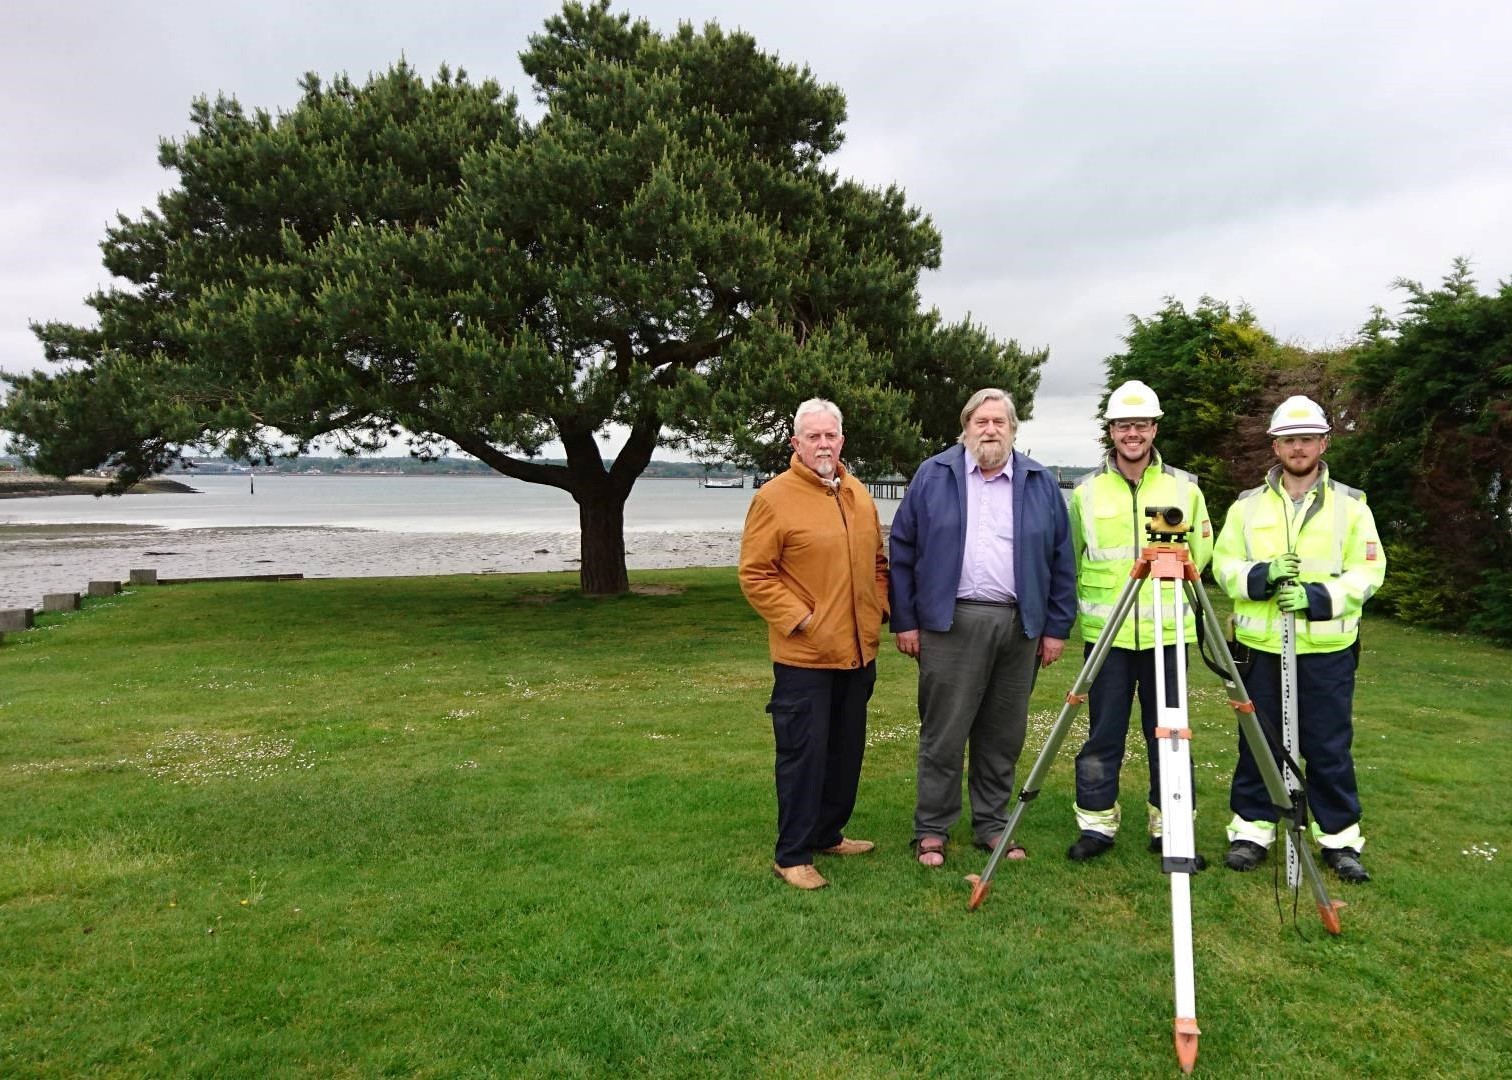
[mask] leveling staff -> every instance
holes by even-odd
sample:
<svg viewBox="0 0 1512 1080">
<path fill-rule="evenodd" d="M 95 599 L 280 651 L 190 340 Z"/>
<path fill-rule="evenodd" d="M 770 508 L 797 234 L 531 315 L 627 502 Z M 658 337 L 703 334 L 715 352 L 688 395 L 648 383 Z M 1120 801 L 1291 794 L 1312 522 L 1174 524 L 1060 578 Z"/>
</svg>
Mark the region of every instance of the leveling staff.
<svg viewBox="0 0 1512 1080">
<path fill-rule="evenodd" d="M 1244 683 L 1262 719 L 1279 732 L 1282 715 L 1280 676 L 1283 612 L 1294 613 L 1296 629 L 1298 732 L 1313 833 L 1323 849 L 1323 860 L 1347 883 L 1370 880 L 1359 858 L 1365 841 L 1360 828 L 1361 812 L 1352 755 L 1352 700 L 1358 656 L 1358 628 L 1363 603 L 1383 584 L 1386 560 L 1364 493 L 1330 479 L 1322 455 L 1328 447 L 1330 426 L 1321 408 L 1307 397 L 1293 396 L 1276 408 L 1268 431 L 1279 464 L 1271 469 L 1263 486 L 1242 493 L 1229 510 L 1214 553 L 1214 577 L 1234 601 L 1237 640 L 1251 649 L 1255 662 Z M 1275 838 L 1277 816 L 1247 742 L 1240 738 L 1238 763 L 1231 787 L 1230 847 L 1225 860 L 1230 869 L 1248 871 L 1261 864 Z"/>
</svg>

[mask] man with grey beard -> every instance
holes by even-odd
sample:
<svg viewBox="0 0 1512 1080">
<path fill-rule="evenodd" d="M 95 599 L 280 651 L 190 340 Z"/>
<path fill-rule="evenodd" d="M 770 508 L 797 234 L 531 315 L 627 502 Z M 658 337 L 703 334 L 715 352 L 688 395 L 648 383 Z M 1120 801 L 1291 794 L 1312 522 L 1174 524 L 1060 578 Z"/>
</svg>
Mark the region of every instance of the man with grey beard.
<svg viewBox="0 0 1512 1080">
<path fill-rule="evenodd" d="M 987 387 L 973 395 L 962 410 L 958 444 L 920 464 L 893 519 L 890 542 L 890 612 L 897 649 L 919 662 L 918 702 L 921 719 L 914 838 L 917 860 L 926 867 L 942 866 L 949 833 L 960 816 L 964 752 L 970 751 L 969 789 L 973 838 L 978 848 L 993 849 L 1006 823 L 1006 806 L 1013 794 L 1014 771 L 1026 735 L 1028 702 L 1038 669 L 1059 660 L 1076 615 L 1075 568 L 1067 509 L 1054 474 L 1012 447 L 1019 422 L 1011 398 L 1002 390 Z M 1016 844 L 1006 854 L 1012 859 L 1026 856 Z"/>
<path fill-rule="evenodd" d="M 886 618 L 887 566 L 878 514 L 865 486 L 848 472 L 839 457 L 844 444 L 841 411 L 831 402 L 816 398 L 801 403 L 795 416 L 790 468 L 761 487 L 749 505 L 738 570 L 742 592 L 767 625 L 775 683 L 768 706 L 775 736 L 778 833 L 772 872 L 795 889 L 813 890 L 829 884 L 813 865 L 813 855 L 855 856 L 872 852 L 875 843 L 843 835 L 855 803 L 864 751 L 867 705 L 874 688 L 882 622 Z"/>
</svg>

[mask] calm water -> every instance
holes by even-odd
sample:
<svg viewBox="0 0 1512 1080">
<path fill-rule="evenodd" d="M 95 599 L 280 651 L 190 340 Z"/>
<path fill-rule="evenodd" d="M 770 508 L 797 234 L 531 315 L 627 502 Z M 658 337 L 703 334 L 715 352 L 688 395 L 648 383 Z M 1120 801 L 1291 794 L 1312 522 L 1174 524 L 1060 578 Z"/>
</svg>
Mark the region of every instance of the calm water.
<svg viewBox="0 0 1512 1080">
<path fill-rule="evenodd" d="M 246 526 L 317 526 L 361 528 L 395 532 L 497 533 L 577 530 L 577 506 L 562 490 L 501 477 L 406 477 L 226 475 L 192 477 L 197 494 L 132 495 L 119 497 L 63 496 L 0 500 L 0 524 L 55 524 L 112 523 L 180 528 L 220 528 Z M 741 529 L 753 489 L 704 489 L 693 479 L 642 479 L 636 483 L 626 509 L 626 530 L 632 532 L 681 532 Z M 879 499 L 877 505 L 884 524 L 889 523 L 898 503 Z M 255 479 L 255 494 L 249 491 L 249 479 Z"/>
</svg>

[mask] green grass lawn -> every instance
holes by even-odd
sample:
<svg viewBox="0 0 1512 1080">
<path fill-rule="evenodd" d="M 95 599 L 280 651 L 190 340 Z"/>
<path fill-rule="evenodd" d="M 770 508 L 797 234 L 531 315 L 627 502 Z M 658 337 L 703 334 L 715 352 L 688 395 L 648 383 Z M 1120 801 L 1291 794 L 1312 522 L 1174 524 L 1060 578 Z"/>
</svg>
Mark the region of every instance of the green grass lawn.
<svg viewBox="0 0 1512 1080">
<path fill-rule="evenodd" d="M 964 874 L 982 869 L 963 821 L 944 870 L 918 868 L 909 851 L 916 735 L 913 665 L 888 646 L 881 660 L 859 805 L 849 833 L 878 841 L 875 855 L 820 863 L 834 887 L 802 894 L 770 876 L 775 815 L 764 629 L 740 596 L 731 568 L 633 574 L 647 594 L 589 602 L 568 575 L 286 582 L 141 589 L 6 637 L 0 657 L 0 1076 L 1173 1076 L 1169 887 L 1142 842 L 1142 746 L 1124 767 L 1127 840 L 1094 864 L 1070 864 L 1072 762 L 1083 718 L 1018 833 L 1032 857 L 1000 866 L 988 903 L 969 914 Z M 1297 906 L 1270 868 L 1245 876 L 1217 868 L 1193 879 L 1201 1074 L 1220 1077 L 1512 1075 L 1512 819 L 1507 800 L 1512 654 L 1477 641 L 1369 619 L 1357 706 L 1357 748 L 1372 884 L 1345 890 L 1344 935 L 1329 938 L 1304 894 Z M 1221 856 L 1234 726 L 1218 682 L 1199 667 L 1191 676 L 1200 850 Z M 1064 662 L 1040 680 L 1025 771 L 1076 671 Z"/>
</svg>

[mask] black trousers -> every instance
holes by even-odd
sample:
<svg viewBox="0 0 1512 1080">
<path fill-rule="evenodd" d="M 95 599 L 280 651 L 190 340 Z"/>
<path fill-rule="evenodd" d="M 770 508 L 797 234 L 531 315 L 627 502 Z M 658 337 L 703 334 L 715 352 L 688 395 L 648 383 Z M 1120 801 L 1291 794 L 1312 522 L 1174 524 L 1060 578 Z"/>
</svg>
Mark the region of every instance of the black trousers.
<svg viewBox="0 0 1512 1080">
<path fill-rule="evenodd" d="M 854 807 L 865 746 L 866 709 L 875 684 L 876 671 L 874 662 L 858 669 L 808 669 L 774 663 L 774 687 L 767 711 L 771 713 L 776 745 L 775 773 L 778 817 L 775 863 L 784 867 L 811 863 L 813 851 L 838 844 Z"/>
</svg>

